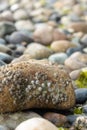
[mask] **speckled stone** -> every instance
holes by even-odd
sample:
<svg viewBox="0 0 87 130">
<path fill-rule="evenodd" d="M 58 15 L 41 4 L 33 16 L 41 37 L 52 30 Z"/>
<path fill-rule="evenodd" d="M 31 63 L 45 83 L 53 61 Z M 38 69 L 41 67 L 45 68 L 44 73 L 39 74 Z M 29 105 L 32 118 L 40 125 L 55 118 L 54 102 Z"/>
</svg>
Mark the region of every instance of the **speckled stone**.
<svg viewBox="0 0 87 130">
<path fill-rule="evenodd" d="M 77 118 L 74 124 L 75 129 L 82 130 L 87 130 L 87 116 L 81 116 Z"/>
<path fill-rule="evenodd" d="M 31 43 L 31 45 L 30 43 L 26 49 L 25 48 L 24 54 L 29 54 L 31 57 L 32 58 L 38 59 L 47 58 L 52 54 L 53 54 L 53 51 L 49 48 L 45 47 L 45 46 L 38 43 Z"/>
<path fill-rule="evenodd" d="M 31 61 L 11 64 L 4 66 L 0 67 L 0 82 L 1 82 L 0 86 L 1 90 L 0 95 L 0 112 L 5 112 L 14 111 L 32 108 L 50 108 L 63 109 L 67 109 L 71 108 L 74 104 L 75 102 L 75 98 L 74 91 L 73 89 L 71 80 L 68 75 L 64 69 L 57 66 L 46 63 L 41 62 L 41 63 L 36 60 L 29 60 Z M 72 103 L 71 101 L 72 99 Z"/>
<path fill-rule="evenodd" d="M 56 52 L 66 52 L 67 50 L 68 49 L 72 47 L 76 47 L 76 45 L 66 40 L 62 40 L 58 41 L 54 41 L 51 45 L 51 49 Z"/>
</svg>

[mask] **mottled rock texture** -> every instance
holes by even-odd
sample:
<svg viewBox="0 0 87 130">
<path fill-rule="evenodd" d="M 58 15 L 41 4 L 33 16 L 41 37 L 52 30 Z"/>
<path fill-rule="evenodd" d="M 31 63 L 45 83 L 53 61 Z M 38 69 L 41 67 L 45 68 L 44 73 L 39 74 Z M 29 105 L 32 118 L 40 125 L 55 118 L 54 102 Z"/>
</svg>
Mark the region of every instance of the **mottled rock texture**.
<svg viewBox="0 0 87 130">
<path fill-rule="evenodd" d="M 72 108 L 75 103 L 75 99 L 74 92 L 72 85 L 71 80 L 68 75 L 64 69 L 55 65 L 52 65 L 48 63 L 42 62 L 35 60 L 31 60 L 29 61 L 11 64 L 4 66 L 0 67 L 0 112 L 4 113 L 5 112 L 9 112 L 26 109 L 33 108 L 47 108 L 64 109 Z"/>
</svg>

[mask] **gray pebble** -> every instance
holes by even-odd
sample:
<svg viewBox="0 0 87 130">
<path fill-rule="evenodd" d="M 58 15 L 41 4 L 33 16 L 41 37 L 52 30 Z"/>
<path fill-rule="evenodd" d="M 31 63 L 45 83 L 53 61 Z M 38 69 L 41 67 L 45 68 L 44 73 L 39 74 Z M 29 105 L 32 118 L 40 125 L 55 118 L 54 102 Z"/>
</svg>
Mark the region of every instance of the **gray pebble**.
<svg viewBox="0 0 87 130">
<path fill-rule="evenodd" d="M 49 59 L 52 63 L 53 62 L 61 64 L 64 64 L 64 61 L 68 58 L 66 54 L 64 53 L 57 53 L 52 55 L 49 57 Z"/>
<path fill-rule="evenodd" d="M 86 102 L 87 98 L 87 88 L 80 88 L 75 90 L 76 100 L 77 103 L 81 103 L 81 104 L 85 102 Z"/>
</svg>

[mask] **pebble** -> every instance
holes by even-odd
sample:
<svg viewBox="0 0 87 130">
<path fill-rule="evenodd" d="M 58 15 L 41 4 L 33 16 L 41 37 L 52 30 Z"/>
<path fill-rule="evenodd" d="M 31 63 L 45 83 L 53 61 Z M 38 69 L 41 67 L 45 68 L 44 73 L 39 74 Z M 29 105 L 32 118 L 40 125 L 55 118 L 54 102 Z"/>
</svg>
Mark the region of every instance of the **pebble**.
<svg viewBox="0 0 87 130">
<path fill-rule="evenodd" d="M 49 61 L 60 64 L 64 64 L 65 60 L 69 57 L 64 53 L 56 53 L 54 54 L 49 57 Z"/>
<path fill-rule="evenodd" d="M 38 43 L 31 43 L 31 45 L 30 43 L 24 52 L 24 54 L 29 54 L 32 58 L 39 59 L 46 58 L 50 56 L 53 52 L 52 50 L 46 47 L 45 46 Z M 32 52 L 32 50 L 33 50 L 33 51 Z"/>
<path fill-rule="evenodd" d="M 12 50 L 5 45 L 2 45 L 1 43 L 0 48 L 0 52 L 6 53 L 11 55 L 12 54 Z"/>
<path fill-rule="evenodd" d="M 75 48 L 72 47 L 68 49 L 67 48 L 66 54 L 69 56 L 78 51 L 79 52 L 83 51 L 82 50 L 82 48 L 80 47 L 73 47 Z"/>
<path fill-rule="evenodd" d="M 69 73 L 70 76 L 72 80 L 77 80 L 80 74 L 81 70 L 82 69 L 77 69 L 79 70 L 75 70 Z"/>
<path fill-rule="evenodd" d="M 85 34 L 80 40 L 81 45 L 85 47 L 87 47 L 87 34 Z"/>
<path fill-rule="evenodd" d="M 53 28 L 50 26 L 43 26 L 39 28 L 38 28 L 34 31 L 33 36 L 35 42 L 41 43 L 45 45 L 49 45 L 52 41 L 52 36 L 53 38 L 52 34 L 53 36 L 52 32 L 53 34 Z"/>
<path fill-rule="evenodd" d="M 20 31 L 15 31 L 17 32 L 13 32 L 10 36 L 9 39 L 10 43 L 17 44 L 21 44 L 19 43 L 25 42 L 29 43 L 33 41 L 32 38 L 31 38 L 24 33 Z"/>
<path fill-rule="evenodd" d="M 1 60 L 6 63 L 10 63 L 13 59 L 13 57 L 5 53 L 1 52 L 0 53 L 0 60 Z"/>
<path fill-rule="evenodd" d="M 87 65 L 87 55 L 83 53 L 79 52 L 74 52 L 76 53 L 73 53 L 70 57 L 65 60 L 65 64 L 70 70 L 74 70 L 83 68 L 87 66 L 86 63 Z"/>
<path fill-rule="evenodd" d="M 76 120 L 79 116 L 80 115 L 68 115 L 67 117 L 67 121 L 70 122 L 68 123 L 72 125 Z"/>
<path fill-rule="evenodd" d="M 81 121 L 77 121 L 77 125 L 73 124 L 77 120 L 76 118 L 82 115 L 87 115 L 87 105 L 86 92 L 84 89 L 86 89 L 86 77 L 85 73 L 83 75 L 84 80 L 80 77 L 83 71 L 87 65 L 87 4 L 87 0 L 26 0 L 0 0 L 0 107 L 0 125 L 5 128 L 5 126 L 9 129 L 13 130 L 21 123 L 29 118 L 30 113 L 28 113 L 28 109 L 34 107 L 43 108 L 38 110 L 41 115 L 45 115 L 43 111 L 48 112 L 49 110 L 46 108 L 51 108 L 48 114 L 51 113 L 51 117 L 49 115 L 49 120 L 51 120 L 54 125 L 58 126 L 57 122 L 61 124 L 58 129 L 64 129 L 77 130 L 75 129 L 85 130 L 85 125 L 86 123 L 84 119 L 81 119 Z M 83 110 L 81 115 L 74 114 L 74 110 L 73 106 L 78 109 L 79 104 Z M 66 121 L 64 124 L 62 119 L 58 120 L 55 119 L 65 116 L 68 120 L 68 125 Z M 52 46 L 53 42 L 58 42 L 54 49 Z M 19 111 L 26 109 L 24 113 Z M 79 83 L 80 79 L 82 79 L 82 84 Z M 79 92 L 75 92 L 78 91 L 82 91 L 80 95 Z M 54 109 L 62 109 L 60 111 Z M 83 120 L 83 124 L 79 123 Z M 32 111 L 37 111 L 36 108 Z M 77 94 L 76 98 L 73 96 Z M 68 109 L 67 112 L 63 110 Z M 58 43 L 62 41 L 64 43 Z M 5 114 L 4 112 L 10 112 Z M 52 114 L 56 114 L 56 117 Z M 74 103 L 77 99 L 76 104 Z M 47 110 L 42 110 L 44 108 Z M 83 88 L 82 90 L 79 88 Z M 52 108 L 53 113 L 51 111 Z M 17 113 L 15 111 L 19 112 Z M 15 113 L 9 113 L 13 112 Z"/>
<path fill-rule="evenodd" d="M 0 14 L 0 21 L 4 21 L 13 22 L 14 20 L 12 12 L 9 10 L 7 10 L 3 12 Z"/>
<path fill-rule="evenodd" d="M 33 31 L 34 30 L 34 26 L 32 22 L 28 20 L 20 20 L 16 22 L 15 25 L 16 29 L 18 30 L 22 30 Z"/>
<path fill-rule="evenodd" d="M 61 19 L 60 13 L 59 15 L 58 12 L 53 12 L 49 18 L 49 20 L 59 22 Z"/>
<path fill-rule="evenodd" d="M 51 45 L 51 49 L 56 52 L 66 52 L 67 50 L 68 49 L 72 47 L 76 47 L 76 45 L 66 40 L 62 40 L 58 41 L 54 41 Z"/>
<path fill-rule="evenodd" d="M 11 129 L 11 130 L 16 128 L 19 124 L 26 120 L 36 117 L 42 117 L 40 115 L 34 112 L 29 111 L 31 112 L 28 111 L 26 112 L 20 112 L 10 113 L 4 114 L 2 115 L 1 113 L 0 117 L 1 121 L 0 119 L 0 125 L 2 125 L 4 127 L 5 126 Z M 0 128 L 0 130 L 1 130 L 1 129 Z M 3 130 L 4 130 L 4 129 L 3 128 Z M 7 129 L 6 128 L 6 130 L 7 130 Z"/>
<path fill-rule="evenodd" d="M 86 103 L 87 97 L 87 88 L 80 88 L 75 90 L 76 99 L 76 103 L 83 104 L 85 101 Z"/>
<path fill-rule="evenodd" d="M 50 45 L 52 41 L 63 40 L 65 39 L 66 41 L 67 37 L 64 33 L 61 32 L 57 29 L 55 29 L 51 26 L 44 25 L 46 26 L 41 26 L 41 27 L 36 29 L 33 34 L 33 37 L 35 41 L 41 43 L 45 45 Z"/>
<path fill-rule="evenodd" d="M 45 113 L 43 117 L 51 122 L 56 126 L 58 127 L 62 127 L 67 123 L 67 119 L 66 116 L 65 116 L 61 114 L 50 112 L 46 113 Z"/>
<path fill-rule="evenodd" d="M 29 18 L 28 17 L 27 11 L 23 9 L 19 9 L 15 11 L 13 15 L 14 19 L 17 20 L 21 20 Z"/>
<path fill-rule="evenodd" d="M 71 23 L 68 28 L 70 28 L 74 30 L 76 32 L 82 32 L 87 33 L 87 23 L 83 22 L 74 22 L 76 23 Z"/>
<path fill-rule="evenodd" d="M 26 121 L 20 124 L 15 130 L 26 130 L 24 129 L 29 130 L 36 130 L 34 129 L 42 130 L 40 129 L 45 130 L 49 130 L 47 129 L 54 130 L 58 130 L 58 128 L 50 122 L 45 119 L 41 118 L 33 118 L 31 119 Z"/>
<path fill-rule="evenodd" d="M 0 22 L 0 31 L 1 29 L 0 33 L 0 37 L 2 37 L 7 34 L 9 34 L 16 30 L 16 29 L 13 23 L 11 22 Z"/>
</svg>

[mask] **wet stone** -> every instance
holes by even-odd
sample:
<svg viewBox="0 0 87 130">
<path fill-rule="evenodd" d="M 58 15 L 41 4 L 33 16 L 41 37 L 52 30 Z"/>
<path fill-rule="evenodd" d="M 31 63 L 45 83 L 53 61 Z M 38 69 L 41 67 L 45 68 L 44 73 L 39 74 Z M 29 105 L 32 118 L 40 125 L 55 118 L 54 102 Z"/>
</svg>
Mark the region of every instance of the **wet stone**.
<svg viewBox="0 0 87 130">
<path fill-rule="evenodd" d="M 5 53 L 0 52 L 0 60 L 1 60 L 6 63 L 10 63 L 13 59 L 13 57 Z"/>
<path fill-rule="evenodd" d="M 1 29 L 0 33 L 0 37 L 2 37 L 7 34 L 9 34 L 16 30 L 16 29 L 13 23 L 11 22 L 0 22 L 0 31 Z"/>
<path fill-rule="evenodd" d="M 80 89 L 76 89 L 75 92 L 76 98 L 76 102 L 81 104 L 85 102 L 86 102 L 87 98 L 87 88 L 78 88 Z"/>
</svg>

